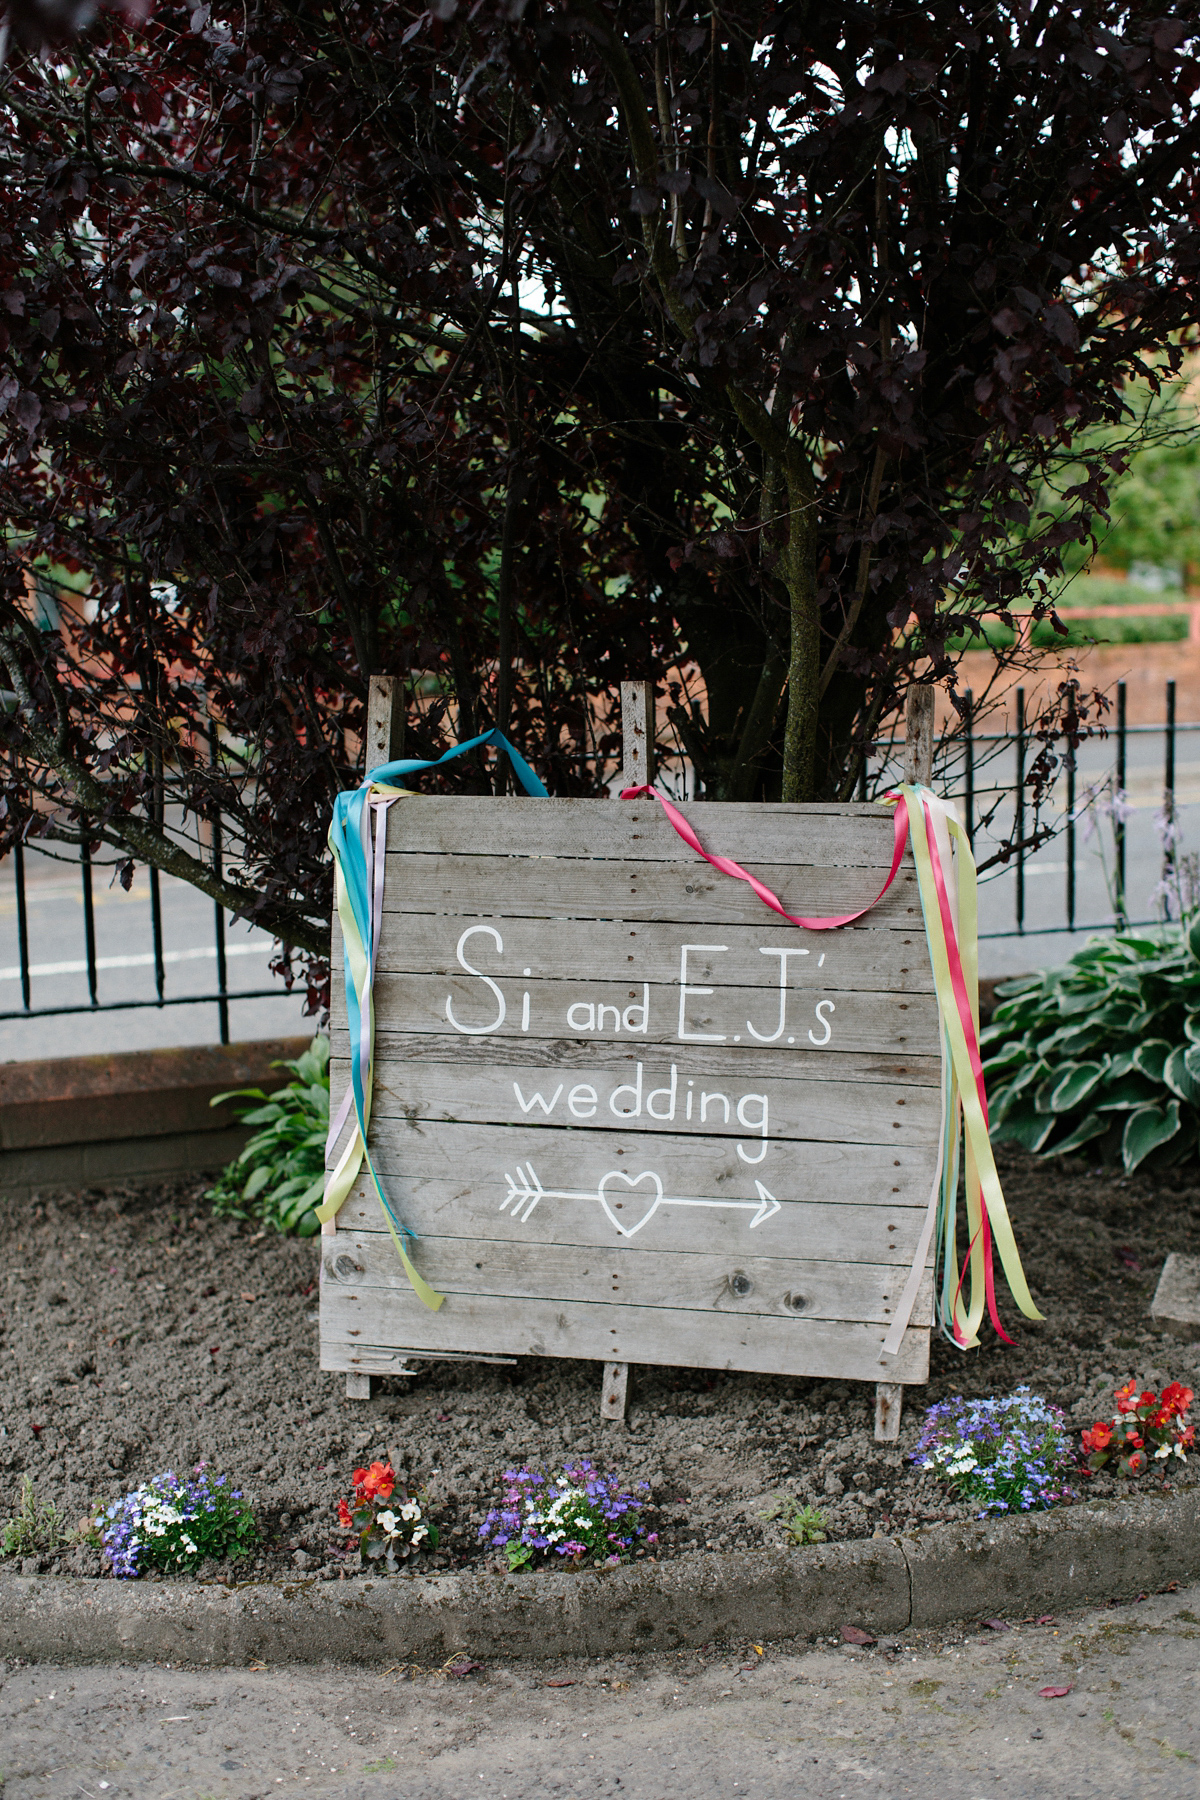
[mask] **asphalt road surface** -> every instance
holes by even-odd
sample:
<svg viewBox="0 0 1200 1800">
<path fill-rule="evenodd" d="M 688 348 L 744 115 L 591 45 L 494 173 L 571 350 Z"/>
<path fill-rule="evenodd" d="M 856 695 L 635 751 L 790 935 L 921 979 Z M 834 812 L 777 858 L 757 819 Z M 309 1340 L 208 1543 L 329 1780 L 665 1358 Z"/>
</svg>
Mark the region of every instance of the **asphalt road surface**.
<svg viewBox="0 0 1200 1800">
<path fill-rule="evenodd" d="M 140 867 L 128 894 L 112 879 L 113 869 L 99 866 L 92 873 L 99 997 L 100 1002 L 137 1001 L 144 1003 L 128 1011 L 69 1012 L 34 1018 L 0 1018 L 0 1061 L 219 1042 L 219 1018 L 216 1004 L 176 1004 L 181 997 L 217 991 L 214 904 L 187 884 L 163 877 L 161 886 L 166 1007 L 156 1007 L 149 873 Z M 83 890 L 79 867 L 29 852 L 25 860 L 32 1006 L 50 1008 L 88 1005 Z M 234 1041 L 304 1034 L 314 1027 L 302 1017 L 303 1000 L 298 991 L 290 997 L 268 969 L 273 940 L 226 915 L 227 980 L 231 992 L 271 990 L 270 997 L 230 1001 L 230 1034 Z M 0 863 L 0 1016 L 22 1007 L 14 867 L 11 857 Z"/>
<path fill-rule="evenodd" d="M 456 1679 L 434 1671 L 261 1668 L 249 1671 L 9 1666 L 0 1689 L 3 1800 L 56 1796 L 99 1800 L 264 1800 L 266 1796 L 320 1795 L 332 1800 L 583 1800 L 602 1795 L 641 1800 L 1038 1800 L 1195 1800 L 1200 1749 L 1200 1586 L 1133 1603 L 994 1629 L 904 1635 L 873 1650 L 760 1644 L 649 1657 L 541 1664 L 493 1663 Z M 1041 1698 L 1043 1686 L 1070 1690 L 1059 1698 Z"/>
</svg>

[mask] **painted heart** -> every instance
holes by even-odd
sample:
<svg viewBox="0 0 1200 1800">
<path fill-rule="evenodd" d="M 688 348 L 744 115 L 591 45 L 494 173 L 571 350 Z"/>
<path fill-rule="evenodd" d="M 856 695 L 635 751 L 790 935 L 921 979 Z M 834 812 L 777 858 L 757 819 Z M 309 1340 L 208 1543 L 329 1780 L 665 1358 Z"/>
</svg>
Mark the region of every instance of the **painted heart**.
<svg viewBox="0 0 1200 1800">
<path fill-rule="evenodd" d="M 599 1185 L 598 1196 L 611 1222 L 622 1235 L 631 1237 L 644 1226 L 658 1208 L 663 1196 L 663 1185 L 657 1174 L 646 1170 L 634 1178 L 621 1171 L 612 1171 L 603 1176 Z M 648 1184 L 645 1192 L 634 1192 Z M 612 1196 L 607 1190 L 612 1186 Z"/>
</svg>

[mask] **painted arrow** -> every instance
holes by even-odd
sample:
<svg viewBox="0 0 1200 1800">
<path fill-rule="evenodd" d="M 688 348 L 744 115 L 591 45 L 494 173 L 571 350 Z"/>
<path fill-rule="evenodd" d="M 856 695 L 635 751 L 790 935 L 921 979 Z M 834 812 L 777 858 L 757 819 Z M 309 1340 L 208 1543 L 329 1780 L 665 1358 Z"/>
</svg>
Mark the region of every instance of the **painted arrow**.
<svg viewBox="0 0 1200 1800">
<path fill-rule="evenodd" d="M 527 1222 L 542 1199 L 598 1202 L 617 1231 L 626 1238 L 637 1234 L 660 1207 L 720 1208 L 727 1210 L 746 1210 L 754 1214 L 747 1223 L 752 1229 L 781 1210 L 781 1203 L 756 1179 L 757 1199 L 741 1199 L 665 1196 L 660 1176 L 649 1170 L 632 1177 L 623 1171 L 606 1172 L 595 1190 L 556 1190 L 544 1188 L 530 1163 L 518 1167 L 516 1178 L 506 1172 L 507 1193 L 499 1205 L 502 1212 L 510 1208 L 522 1223 Z M 615 1212 L 628 1209 L 631 1217 L 639 1204 L 644 1207 L 641 1217 L 631 1224 L 618 1219 Z"/>
</svg>

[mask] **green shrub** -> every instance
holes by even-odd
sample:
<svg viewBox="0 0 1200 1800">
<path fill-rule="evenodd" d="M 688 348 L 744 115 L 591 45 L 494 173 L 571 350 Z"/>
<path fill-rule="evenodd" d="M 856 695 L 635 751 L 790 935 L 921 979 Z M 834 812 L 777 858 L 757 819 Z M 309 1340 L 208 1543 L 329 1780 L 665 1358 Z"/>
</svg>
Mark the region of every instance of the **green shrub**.
<svg viewBox="0 0 1200 1800">
<path fill-rule="evenodd" d="M 1105 1160 L 1122 1159 L 1126 1170 L 1168 1168 L 1196 1154 L 1200 1113 L 1200 915 L 1189 922 L 1091 940 L 1064 965 L 1000 986 L 994 1020 L 982 1035 L 993 1142 L 1012 1141 L 1043 1155 L 1066 1154 L 1091 1145 L 1090 1153 Z"/>
<path fill-rule="evenodd" d="M 269 1096 L 259 1088 L 236 1090 L 214 1097 L 213 1106 L 232 1100 L 249 1102 L 238 1110 L 239 1122 L 260 1128 L 207 1194 L 217 1216 L 258 1220 L 282 1233 L 294 1231 L 303 1236 L 313 1235 L 320 1229 L 315 1209 L 323 1193 L 325 1144 L 329 1126 L 329 1039 L 318 1035 L 300 1058 L 271 1065 L 292 1071 L 294 1079 Z"/>
</svg>

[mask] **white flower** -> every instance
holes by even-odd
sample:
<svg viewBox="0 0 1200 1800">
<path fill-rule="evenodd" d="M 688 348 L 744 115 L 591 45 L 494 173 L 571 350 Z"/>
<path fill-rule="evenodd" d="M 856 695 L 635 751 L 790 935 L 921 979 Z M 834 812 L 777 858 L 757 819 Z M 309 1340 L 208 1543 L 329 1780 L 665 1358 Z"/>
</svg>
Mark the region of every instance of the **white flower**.
<svg viewBox="0 0 1200 1800">
<path fill-rule="evenodd" d="M 376 1522 L 388 1536 L 395 1534 L 397 1527 L 397 1517 L 391 1510 L 377 1514 Z"/>
<path fill-rule="evenodd" d="M 1172 1452 L 1172 1446 L 1168 1445 L 1163 1445 L 1156 1450 L 1155 1455 L 1155 1460 L 1163 1460 L 1169 1457 Z"/>
<path fill-rule="evenodd" d="M 427 1534 L 429 1530 L 428 1526 L 421 1524 L 414 1529 L 411 1540 L 414 1545 L 418 1544 Z"/>
<path fill-rule="evenodd" d="M 420 1518 L 421 1514 L 419 1505 L 414 1501 L 410 1500 L 403 1505 L 400 1512 L 400 1517 L 406 1521 L 412 1521 Z"/>
</svg>

